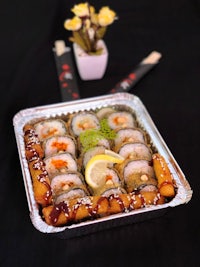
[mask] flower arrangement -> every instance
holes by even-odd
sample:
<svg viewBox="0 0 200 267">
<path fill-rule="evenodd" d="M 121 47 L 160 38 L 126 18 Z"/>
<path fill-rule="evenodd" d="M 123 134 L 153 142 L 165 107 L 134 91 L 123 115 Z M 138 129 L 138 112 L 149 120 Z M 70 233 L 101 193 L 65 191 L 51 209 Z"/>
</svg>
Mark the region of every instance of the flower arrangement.
<svg viewBox="0 0 200 267">
<path fill-rule="evenodd" d="M 81 3 L 74 6 L 71 10 L 74 14 L 74 17 L 71 19 L 66 19 L 64 22 L 64 28 L 67 30 L 72 31 L 72 35 L 69 39 L 70 41 L 75 43 L 79 45 L 85 52 L 91 55 L 97 55 L 102 53 L 102 48 L 98 46 L 98 41 L 103 39 L 107 29 L 107 26 L 112 24 L 117 18 L 116 13 L 107 6 L 101 8 L 97 14 L 95 8 L 87 2 Z"/>
</svg>

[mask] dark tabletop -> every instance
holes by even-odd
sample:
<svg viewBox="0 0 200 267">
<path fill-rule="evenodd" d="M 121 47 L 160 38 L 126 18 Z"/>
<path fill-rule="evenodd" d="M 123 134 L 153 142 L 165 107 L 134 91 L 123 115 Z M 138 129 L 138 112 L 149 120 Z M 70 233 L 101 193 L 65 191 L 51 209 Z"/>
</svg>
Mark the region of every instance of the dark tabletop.
<svg viewBox="0 0 200 267">
<path fill-rule="evenodd" d="M 102 80 L 88 81 L 83 81 L 77 76 L 80 93 L 82 98 L 104 95 L 118 82 L 122 79 L 146 56 L 153 50 L 159 51 L 162 55 L 160 63 L 129 92 L 139 96 L 145 105 L 158 129 L 189 182 L 193 191 L 192 199 L 187 203 L 171 209 L 160 217 L 105 230 L 69 239 L 61 239 L 48 234 L 44 234 L 35 229 L 30 220 L 28 207 L 12 122 L 13 116 L 20 110 L 41 105 L 62 102 L 52 48 L 56 39 L 66 40 L 67 45 L 72 46 L 68 41 L 68 33 L 63 27 L 63 21 L 72 14 L 69 9 L 74 5 L 75 1 L 52 0 L 18 1 L 1 1 L 0 6 L 0 88 L 1 92 L 0 103 L 0 140 L 1 144 L 0 163 L 0 207 L 1 211 L 0 238 L 0 266 L 131 266 L 188 266 L 193 267 L 200 266 L 199 254 L 200 244 L 199 196 L 200 192 L 198 167 L 199 161 L 200 111 L 199 107 L 200 49 L 200 1 L 194 0 L 160 1 L 156 0 L 125 1 L 112 1 L 94 0 L 90 2 L 97 8 L 108 5 L 117 12 L 119 19 L 110 26 L 105 38 L 109 53 L 109 62 L 105 75 Z"/>
</svg>

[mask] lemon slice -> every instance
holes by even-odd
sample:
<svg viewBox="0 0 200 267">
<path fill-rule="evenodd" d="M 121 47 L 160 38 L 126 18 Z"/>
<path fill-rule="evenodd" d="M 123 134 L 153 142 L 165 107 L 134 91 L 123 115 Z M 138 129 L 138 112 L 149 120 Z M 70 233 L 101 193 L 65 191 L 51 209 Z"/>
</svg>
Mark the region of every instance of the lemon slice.
<svg viewBox="0 0 200 267">
<path fill-rule="evenodd" d="M 85 173 L 85 179 L 88 185 L 93 188 L 97 188 L 103 185 L 104 183 L 104 178 L 108 167 L 112 167 L 115 163 L 121 164 L 124 160 L 124 158 L 114 152 L 110 151 L 111 150 L 106 150 L 105 154 L 99 154 L 92 157 L 88 162 L 86 166 Z"/>
<path fill-rule="evenodd" d="M 123 157 L 120 155 L 111 150 L 105 149 L 105 154 L 114 158 L 117 159 L 121 160 L 123 162 L 124 161 L 124 157 Z M 117 161 L 116 163 L 118 163 Z"/>
</svg>

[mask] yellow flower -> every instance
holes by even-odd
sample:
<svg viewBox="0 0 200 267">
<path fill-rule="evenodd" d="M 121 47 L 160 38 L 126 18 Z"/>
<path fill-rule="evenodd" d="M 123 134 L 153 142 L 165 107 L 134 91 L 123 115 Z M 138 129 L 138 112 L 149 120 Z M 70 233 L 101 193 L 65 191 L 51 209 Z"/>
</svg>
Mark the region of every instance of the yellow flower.
<svg viewBox="0 0 200 267">
<path fill-rule="evenodd" d="M 74 6 L 71 10 L 76 16 L 81 17 L 89 16 L 89 8 L 88 3 L 81 3 L 77 5 L 74 5 Z"/>
<path fill-rule="evenodd" d="M 64 24 L 64 28 L 71 31 L 76 31 L 80 29 L 82 25 L 82 22 L 80 18 L 75 16 L 71 19 L 69 19 L 65 20 Z"/>
<path fill-rule="evenodd" d="M 92 13 L 91 16 L 91 22 L 96 25 L 100 24 L 98 22 L 98 14 L 94 13 Z"/>
<path fill-rule="evenodd" d="M 88 19 L 87 18 L 84 22 L 86 29 L 89 29 L 91 25 L 91 21 Z"/>
<path fill-rule="evenodd" d="M 104 26 L 104 27 L 109 25 L 113 23 L 113 22 L 116 18 L 116 13 L 108 7 L 102 7 L 100 10 L 100 11 L 98 15 L 98 19 L 100 26 Z"/>
<path fill-rule="evenodd" d="M 89 7 L 90 9 L 90 14 L 94 14 L 95 12 L 95 8 L 94 7 L 90 5 Z"/>
<path fill-rule="evenodd" d="M 72 36 L 68 38 L 70 41 L 78 44 L 82 49 L 88 53 L 92 53 L 94 54 L 100 53 L 96 43 L 103 38 L 107 30 L 107 26 L 113 23 L 116 18 L 117 20 L 116 13 L 107 6 L 102 7 L 98 14 L 94 7 L 87 2 L 83 2 L 85 3 L 80 3 L 73 6 L 71 10 L 74 15 L 73 19 L 68 19 L 64 21 L 64 28 L 67 30 L 72 31 Z"/>
</svg>

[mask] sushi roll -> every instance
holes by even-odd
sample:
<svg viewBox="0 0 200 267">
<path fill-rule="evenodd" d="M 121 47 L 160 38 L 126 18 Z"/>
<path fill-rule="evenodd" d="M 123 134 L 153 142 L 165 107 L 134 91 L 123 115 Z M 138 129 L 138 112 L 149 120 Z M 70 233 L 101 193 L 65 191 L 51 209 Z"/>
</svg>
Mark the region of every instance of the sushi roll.
<svg viewBox="0 0 200 267">
<path fill-rule="evenodd" d="M 44 160 L 47 172 L 51 178 L 56 174 L 62 173 L 66 173 L 68 171 L 77 171 L 78 169 L 77 163 L 74 157 L 69 153 L 59 153 L 61 154 L 56 154 L 46 158 Z"/>
<path fill-rule="evenodd" d="M 110 141 L 108 139 L 104 138 L 101 139 L 100 138 L 97 144 L 97 146 L 102 146 L 109 150 L 110 150 L 111 146 L 110 145 Z"/>
<path fill-rule="evenodd" d="M 142 159 L 149 161 L 153 160 L 152 159 L 152 153 L 150 149 L 146 144 L 142 143 L 131 143 L 127 142 L 129 143 L 124 143 L 117 152 L 120 155 L 124 158 L 127 159 L 137 160 Z"/>
<path fill-rule="evenodd" d="M 111 197 L 112 195 L 117 196 L 115 195 L 125 194 L 127 193 L 125 189 L 123 187 L 115 186 L 107 186 L 107 185 L 103 187 L 99 193 L 99 195 L 100 195 L 104 197 Z"/>
<path fill-rule="evenodd" d="M 85 152 L 82 153 L 79 159 L 80 164 L 83 169 L 84 170 L 89 160 L 94 156 L 100 154 L 105 154 L 106 147 L 102 146 L 95 146 L 97 147 L 93 147 L 89 149 Z"/>
<path fill-rule="evenodd" d="M 62 173 L 54 176 L 51 181 L 51 186 L 53 194 L 54 195 L 58 195 L 65 191 L 67 191 L 71 188 L 75 186 L 81 186 L 85 184 L 84 181 L 84 179 L 81 173 L 79 172 L 74 172 L 70 171 L 66 173 Z"/>
<path fill-rule="evenodd" d="M 67 130 L 66 125 L 64 121 L 60 119 L 46 119 L 48 120 L 44 120 L 35 124 L 34 125 L 35 133 L 39 136 L 37 137 L 42 141 L 52 136 L 59 135 L 63 135 L 67 133 Z"/>
<path fill-rule="evenodd" d="M 89 194 L 85 186 L 81 185 L 77 186 L 75 186 L 70 188 L 70 189 L 65 191 L 58 195 L 54 198 L 54 203 L 57 204 L 62 203 L 60 202 L 65 202 L 72 199 L 81 198 L 88 196 Z"/>
<path fill-rule="evenodd" d="M 107 116 L 116 111 L 116 110 L 111 107 L 104 107 L 100 109 L 96 112 L 96 114 L 99 119 L 100 120 L 104 118 L 105 118 L 109 117 Z"/>
<path fill-rule="evenodd" d="M 144 133 L 141 129 L 137 128 L 133 128 L 127 127 L 125 128 L 120 128 L 116 130 L 116 136 L 114 140 L 114 149 L 115 151 L 119 149 L 119 148 L 123 143 L 132 142 L 146 143 L 146 138 Z"/>
<path fill-rule="evenodd" d="M 125 128 L 130 127 L 136 127 L 136 122 L 132 114 L 128 112 L 124 111 L 117 111 L 119 112 L 114 112 L 108 115 L 107 118 L 108 124 L 111 129 Z"/>
<path fill-rule="evenodd" d="M 91 148 L 95 147 L 96 146 L 104 146 L 105 148 L 110 150 L 111 148 L 111 141 L 104 137 L 104 136 L 100 134 L 96 131 L 90 130 L 91 131 L 87 131 L 79 136 L 78 138 L 77 136 L 77 143 L 78 151 L 80 152 L 84 152 Z"/>
<path fill-rule="evenodd" d="M 151 188 L 157 188 L 157 180 L 156 180 L 154 171 L 153 166 L 150 165 L 149 161 L 145 160 L 125 160 L 123 166 L 120 166 L 120 172 L 122 175 L 124 180 L 125 188 L 128 193 L 130 193 L 134 191 L 139 191 L 145 187 L 150 186 L 151 184 Z"/>
<path fill-rule="evenodd" d="M 76 156 L 76 142 L 74 138 L 68 135 L 56 135 L 58 136 L 53 136 L 48 138 L 43 142 L 43 146 L 45 155 L 45 157 L 48 157 L 58 153 L 65 152 L 67 152 L 73 155 L 74 156 Z"/>
<path fill-rule="evenodd" d="M 115 188 L 122 187 L 122 182 L 120 178 L 119 173 L 113 168 L 106 168 L 102 171 L 101 176 L 102 177 L 99 177 L 98 183 L 98 187 L 96 188 L 90 188 L 93 195 L 101 195 L 101 192 L 104 191 L 105 187 L 107 189 L 115 187 Z"/>
<path fill-rule="evenodd" d="M 99 129 L 100 127 L 100 125 L 99 120 L 94 112 L 84 111 L 86 112 L 79 112 L 72 115 L 71 116 L 68 123 L 69 125 L 69 130 L 71 134 L 77 137 L 78 136 L 83 132 L 89 129 Z"/>
</svg>

